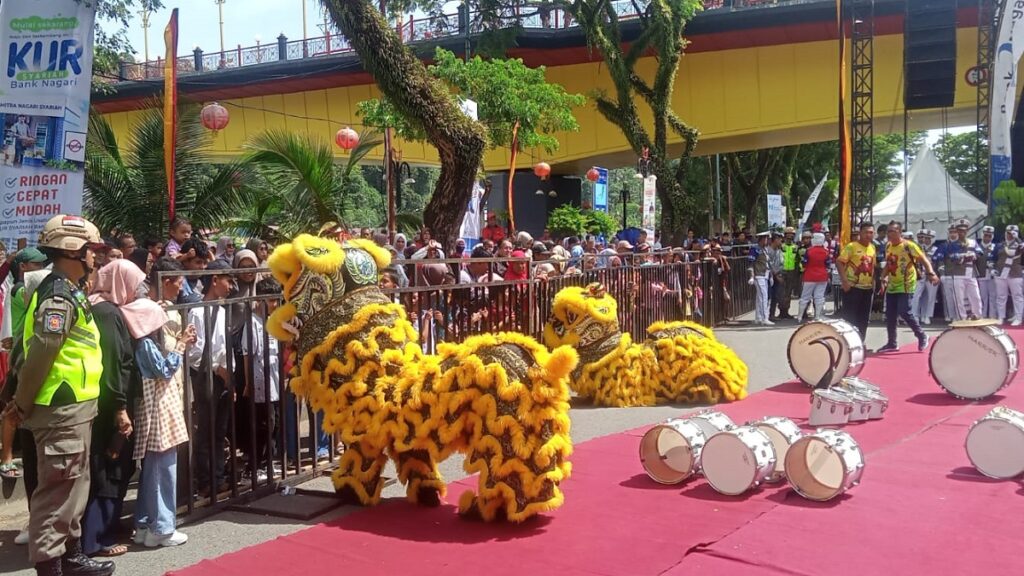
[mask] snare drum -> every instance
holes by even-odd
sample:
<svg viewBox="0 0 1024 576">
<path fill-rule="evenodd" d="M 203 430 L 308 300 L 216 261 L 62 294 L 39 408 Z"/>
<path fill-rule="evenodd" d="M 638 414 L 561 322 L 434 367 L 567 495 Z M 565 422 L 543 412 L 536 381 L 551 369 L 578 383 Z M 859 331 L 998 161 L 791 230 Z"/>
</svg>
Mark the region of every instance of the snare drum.
<svg viewBox="0 0 1024 576">
<path fill-rule="evenodd" d="M 859 446 L 848 433 L 840 430 L 821 430 L 814 434 L 805 435 L 790 447 L 785 458 L 785 467 L 789 483 L 796 492 L 807 499 L 819 501 L 826 501 L 838 496 L 859 483 L 865 465 L 863 454 Z"/>
<path fill-rule="evenodd" d="M 710 437 L 719 432 L 729 430 L 737 426 L 730 417 L 721 412 L 709 410 L 705 410 L 687 418 L 692 421 L 701 428 L 706 439 L 710 439 Z"/>
<path fill-rule="evenodd" d="M 847 388 L 840 386 L 836 386 L 829 389 L 832 391 L 845 396 L 852 402 L 852 410 L 850 411 L 848 420 L 851 422 L 858 421 L 867 421 L 870 417 L 873 402 L 866 394 Z"/>
<path fill-rule="evenodd" d="M 821 343 L 811 343 L 823 338 L 835 360 L 834 373 L 828 385 L 838 384 L 843 378 L 857 376 L 863 368 L 865 349 L 859 333 L 855 327 L 843 320 L 809 322 L 797 329 L 790 338 L 787 349 L 788 361 L 793 372 L 801 381 L 810 386 L 816 386 L 831 368 L 829 352 Z"/>
<path fill-rule="evenodd" d="M 812 426 L 836 425 L 847 423 L 853 410 L 853 401 L 845 395 L 832 390 L 815 390 L 811 396 L 811 409 L 808 424 Z"/>
<path fill-rule="evenodd" d="M 849 377 L 843 379 L 840 385 L 847 388 L 860 392 L 867 391 L 881 393 L 881 388 L 859 377 Z"/>
<path fill-rule="evenodd" d="M 767 435 L 757 428 L 750 426 L 743 426 L 719 433 L 708 439 L 702 454 L 702 463 L 703 473 L 708 482 L 717 492 L 728 495 L 738 495 L 763 483 L 775 472 L 776 456 L 773 444 Z"/>
<path fill-rule="evenodd" d="M 973 424 L 968 433 L 965 444 L 968 457 L 977 470 L 987 476 L 999 479 L 1010 479 L 1024 474 L 1024 413 L 1001 406 L 997 406 L 984 417 Z"/>
<path fill-rule="evenodd" d="M 701 455 L 705 442 L 705 435 L 696 422 L 685 419 L 671 419 L 661 424 L 654 426 L 642 438 L 639 449 L 640 460 L 646 472 L 651 479 L 662 484 L 677 484 L 697 473 L 700 468 Z"/>
<path fill-rule="evenodd" d="M 783 481 L 785 477 L 785 455 L 791 445 L 803 436 L 801 430 L 792 420 L 782 417 L 767 417 L 748 423 L 748 425 L 757 428 L 766 435 L 773 444 L 776 460 L 774 471 L 765 481 L 770 483 Z"/>
<path fill-rule="evenodd" d="M 851 390 L 863 397 L 865 397 L 871 401 L 868 417 L 868 419 L 882 419 L 888 407 L 890 399 L 881 392 L 880 388 L 859 378 L 845 378 L 839 386 L 846 389 Z"/>
<path fill-rule="evenodd" d="M 987 398 L 1010 384 L 1018 370 L 1018 352 L 1014 340 L 999 326 L 979 326 L 950 328 L 943 332 L 935 341 L 931 348 L 929 359 L 930 372 L 940 387 L 957 398 L 974 400 Z"/>
</svg>

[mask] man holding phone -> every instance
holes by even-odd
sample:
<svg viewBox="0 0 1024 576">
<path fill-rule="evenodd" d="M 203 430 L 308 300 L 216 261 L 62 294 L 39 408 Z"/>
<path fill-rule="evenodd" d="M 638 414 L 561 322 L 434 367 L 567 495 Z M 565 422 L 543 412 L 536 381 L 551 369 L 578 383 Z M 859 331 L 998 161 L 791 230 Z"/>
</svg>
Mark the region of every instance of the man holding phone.
<svg viewBox="0 0 1024 576">
<path fill-rule="evenodd" d="M 938 284 L 939 280 L 923 250 L 914 241 L 902 238 L 902 223 L 893 220 L 887 227 L 888 243 L 880 293 L 885 293 L 886 319 L 888 338 L 887 344 L 878 349 L 876 353 L 894 351 L 898 349 L 896 335 L 897 317 L 903 320 L 911 329 L 918 339 L 918 350 L 923 351 L 927 348 L 929 340 L 921 328 L 916 317 L 910 312 L 910 300 L 916 289 L 917 277 L 917 267 L 921 266 L 925 271 L 927 280 L 934 285 Z"/>
</svg>

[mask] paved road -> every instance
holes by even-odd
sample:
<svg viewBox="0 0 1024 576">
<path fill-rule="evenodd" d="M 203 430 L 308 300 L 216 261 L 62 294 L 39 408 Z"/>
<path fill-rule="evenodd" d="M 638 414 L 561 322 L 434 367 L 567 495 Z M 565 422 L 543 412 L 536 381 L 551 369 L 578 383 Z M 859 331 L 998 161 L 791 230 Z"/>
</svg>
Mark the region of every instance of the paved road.
<svg viewBox="0 0 1024 576">
<path fill-rule="evenodd" d="M 305 527 L 349 514 L 358 508 L 342 507 L 305 522 L 237 512 L 226 512 L 182 529 L 191 537 L 187 545 L 177 548 L 149 549 L 134 547 L 131 552 L 117 559 L 117 574 L 135 576 L 159 576 L 168 570 L 191 565 L 205 558 L 211 558 L 297 531 Z M 720 339 L 734 348 L 750 368 L 749 391 L 753 393 L 791 379 L 785 352 L 786 345 L 796 323 L 788 322 L 772 327 L 757 327 L 744 323 L 721 328 L 716 331 Z M 571 411 L 573 440 L 577 443 L 660 421 L 692 407 L 672 406 L 621 409 L 592 407 L 576 404 Z M 0 505 L 0 573 L 27 576 L 34 574 L 29 567 L 24 548 L 13 546 L 13 537 L 27 518 L 23 500 L 14 499 Z M 453 457 L 439 467 L 447 480 L 455 480 L 465 476 L 460 458 Z M 868 333 L 868 349 L 873 349 L 885 343 L 885 330 L 876 323 Z M 384 497 L 404 498 L 404 488 L 393 484 L 384 490 Z M 306 484 L 304 488 L 331 490 L 329 479 L 321 478 Z M 908 343 L 914 340 L 908 329 L 900 328 L 900 344 Z M 925 327 L 934 335 L 943 329 L 939 326 Z M 385 473 L 394 478 L 393 467 Z"/>
</svg>

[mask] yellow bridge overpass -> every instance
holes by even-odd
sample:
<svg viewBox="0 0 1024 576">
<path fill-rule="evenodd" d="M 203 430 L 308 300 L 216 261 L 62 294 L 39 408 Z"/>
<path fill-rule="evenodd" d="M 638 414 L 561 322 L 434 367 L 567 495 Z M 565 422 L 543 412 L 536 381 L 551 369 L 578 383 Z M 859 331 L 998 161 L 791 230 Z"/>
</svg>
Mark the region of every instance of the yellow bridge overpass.
<svg viewBox="0 0 1024 576">
<path fill-rule="evenodd" d="M 690 24 L 688 37 L 692 42 L 681 64 L 673 98 L 674 111 L 702 132 L 697 154 L 702 155 L 836 139 L 838 128 L 839 49 L 834 0 L 775 1 L 725 0 L 731 7 L 715 0 Z M 342 37 L 336 36 L 290 42 L 280 37 L 278 44 L 179 58 L 179 90 L 182 100 L 222 103 L 231 113 L 230 125 L 216 135 L 212 153 L 222 159 L 243 155 L 245 141 L 266 129 L 281 128 L 331 140 L 338 129 L 349 124 L 358 128 L 357 102 L 378 96 L 378 90 Z M 509 56 L 521 58 L 530 66 L 547 65 L 547 78 L 572 92 L 586 94 L 596 90 L 613 91 L 613 85 L 597 55 L 590 52 L 581 30 L 557 21 L 525 23 Z M 903 131 L 903 0 L 877 0 L 874 48 L 874 109 L 876 134 Z M 576 110 L 580 132 L 560 134 L 561 150 L 551 155 L 532 150 L 518 156 L 521 169 L 543 159 L 559 174 L 583 173 L 591 164 L 614 167 L 634 164 L 635 157 L 619 130 L 588 104 Z M 94 103 L 122 136 L 137 116 L 137 110 L 162 93 L 161 63 L 151 63 L 123 69 L 122 74 L 134 79 L 118 83 L 114 94 L 94 97 Z M 967 81 L 968 70 L 977 64 L 977 9 L 960 9 L 957 32 L 957 81 L 954 107 L 945 110 L 947 126 L 975 124 L 977 92 Z M 434 20 L 401 24 L 400 31 L 410 43 L 436 43 L 461 53 L 464 38 L 443 32 L 447 23 Z M 424 144 L 397 142 L 405 161 L 423 166 L 437 163 L 433 147 Z M 910 118 L 910 129 L 943 128 L 943 110 L 914 111 Z M 508 150 L 492 150 L 484 157 L 487 170 L 508 169 Z M 653 57 L 641 62 L 641 72 L 653 77 Z M 383 151 L 379 148 L 368 159 L 379 160 Z M 631 23 L 625 19 L 624 36 L 628 39 Z"/>
</svg>

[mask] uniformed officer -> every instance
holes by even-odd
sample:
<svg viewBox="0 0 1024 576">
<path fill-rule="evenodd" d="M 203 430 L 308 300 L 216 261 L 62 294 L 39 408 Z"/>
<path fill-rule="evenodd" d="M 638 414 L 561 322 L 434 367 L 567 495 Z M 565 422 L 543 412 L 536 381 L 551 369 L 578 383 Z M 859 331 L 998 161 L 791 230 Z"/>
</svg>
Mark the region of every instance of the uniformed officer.
<svg viewBox="0 0 1024 576">
<path fill-rule="evenodd" d="M 94 267 L 94 248 L 102 245 L 98 230 L 93 224 L 78 216 L 58 215 L 48 221 L 40 234 L 39 246 L 53 263 L 52 270 L 31 296 L 24 326 L 22 358 L 17 367 L 18 385 L 15 397 L 8 409 L 21 426 L 33 432 L 36 446 L 39 482 L 32 499 L 29 527 L 29 556 L 39 575 L 78 575 L 101 576 L 113 574 L 114 564 L 108 561 L 99 562 L 84 555 L 79 540 L 81 530 L 80 521 L 89 496 L 89 450 L 92 422 L 96 414 L 102 363 L 99 334 L 82 286 Z"/>
<path fill-rule="evenodd" d="M 782 272 L 783 277 L 779 292 L 778 301 L 780 313 L 778 319 L 792 319 L 790 311 L 793 292 L 800 293 L 801 275 L 799 250 L 800 246 L 795 243 L 795 236 L 796 232 L 794 227 L 786 227 L 784 231 L 784 242 L 780 251 L 783 263 Z"/>
</svg>

